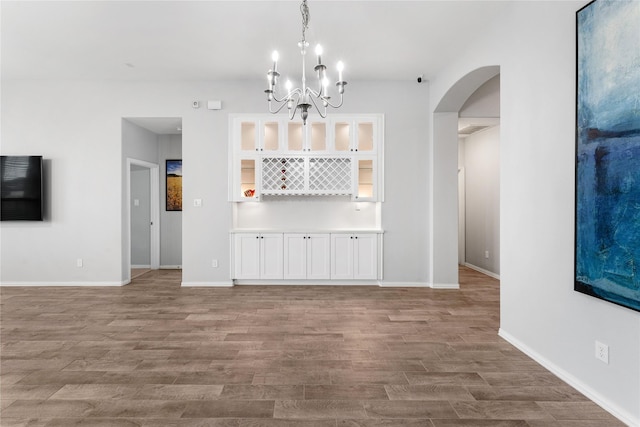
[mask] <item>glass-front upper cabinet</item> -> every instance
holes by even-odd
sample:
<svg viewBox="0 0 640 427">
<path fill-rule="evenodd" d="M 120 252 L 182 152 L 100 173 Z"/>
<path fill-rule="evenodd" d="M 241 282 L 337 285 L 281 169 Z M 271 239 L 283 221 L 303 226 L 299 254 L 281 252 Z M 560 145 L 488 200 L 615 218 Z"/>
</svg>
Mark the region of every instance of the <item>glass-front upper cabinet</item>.
<svg viewBox="0 0 640 427">
<path fill-rule="evenodd" d="M 373 120 L 357 120 L 334 121 L 334 141 L 336 151 L 373 153 L 376 149 L 375 144 L 377 129 Z"/>
<path fill-rule="evenodd" d="M 306 127 L 300 122 L 288 122 L 287 127 L 286 150 L 290 152 L 322 152 L 327 151 L 328 147 L 327 140 L 327 127 L 326 122 L 316 121 L 308 121 Z"/>
<path fill-rule="evenodd" d="M 363 201 L 377 199 L 377 187 L 376 183 L 377 175 L 375 158 L 371 157 L 363 157 L 358 159 L 354 164 L 355 169 L 353 174 L 355 191 L 353 194 L 353 199 Z"/>
<path fill-rule="evenodd" d="M 349 121 L 336 121 L 334 124 L 334 146 L 336 151 L 340 152 L 345 151 L 343 152 L 353 151 L 352 148 L 351 136 L 352 130 L 352 123 Z"/>
<path fill-rule="evenodd" d="M 239 161 L 240 167 L 239 176 L 236 181 L 239 185 L 234 186 L 234 190 L 235 194 L 233 194 L 232 200 L 239 201 L 259 200 L 260 193 L 258 180 L 260 163 L 258 162 L 256 158 L 241 158 Z"/>
<path fill-rule="evenodd" d="M 280 139 L 280 127 L 278 121 L 241 120 L 238 124 L 239 128 L 240 150 L 244 152 L 273 152 L 278 151 Z"/>
</svg>

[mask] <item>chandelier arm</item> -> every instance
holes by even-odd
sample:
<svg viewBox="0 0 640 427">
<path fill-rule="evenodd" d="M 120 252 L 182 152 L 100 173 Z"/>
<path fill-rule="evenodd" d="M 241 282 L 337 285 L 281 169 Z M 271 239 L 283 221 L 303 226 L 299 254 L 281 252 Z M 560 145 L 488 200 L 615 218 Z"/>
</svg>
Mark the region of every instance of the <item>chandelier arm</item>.
<svg viewBox="0 0 640 427">
<path fill-rule="evenodd" d="M 294 119 L 296 111 L 297 111 L 297 104 L 296 107 L 289 110 L 289 119 L 292 120 Z"/>
<path fill-rule="evenodd" d="M 310 87 L 307 87 L 306 90 L 309 94 L 316 98 L 320 99 L 321 98 L 321 94 L 318 92 L 314 90 Z"/>
<path fill-rule="evenodd" d="M 318 106 L 315 101 L 314 97 L 309 97 L 309 98 L 311 101 L 316 110 L 322 118 L 326 118 L 327 110 L 326 112 L 326 107 L 324 107 L 324 114 L 322 111 Z M 312 89 L 311 92 L 313 92 Z"/>
<path fill-rule="evenodd" d="M 340 101 L 339 103 L 335 105 L 330 102 L 327 96 L 325 99 L 324 100 L 327 104 L 329 106 L 333 108 L 340 108 L 343 104 L 343 94 L 340 94 Z"/>
<path fill-rule="evenodd" d="M 299 90 L 301 89 L 297 88 L 292 91 L 288 93 L 287 92 L 287 96 L 279 100 L 276 96 L 275 89 L 273 90 L 272 95 L 274 100 L 279 103 L 281 102 L 285 102 L 287 101 L 295 95 L 299 95 L 301 91 Z"/>
<path fill-rule="evenodd" d="M 278 102 L 278 107 L 274 112 L 272 109 L 272 104 L 273 103 L 269 102 L 269 112 L 272 114 L 276 114 L 280 112 L 287 104 L 287 102 Z"/>
</svg>

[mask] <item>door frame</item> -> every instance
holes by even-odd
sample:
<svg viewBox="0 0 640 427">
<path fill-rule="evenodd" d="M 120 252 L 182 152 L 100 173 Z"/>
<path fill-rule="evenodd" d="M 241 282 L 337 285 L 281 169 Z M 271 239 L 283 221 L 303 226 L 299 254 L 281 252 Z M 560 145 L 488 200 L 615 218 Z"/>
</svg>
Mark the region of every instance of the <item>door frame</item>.
<svg viewBox="0 0 640 427">
<path fill-rule="evenodd" d="M 126 199 L 127 242 L 126 248 L 127 254 L 126 258 L 128 277 L 129 282 L 131 279 L 131 178 L 131 165 L 137 165 L 149 169 L 150 189 L 150 262 L 151 269 L 156 270 L 160 268 L 160 205 L 159 195 L 160 181 L 160 169 L 158 164 L 132 158 L 126 158 L 126 187 L 127 195 Z"/>
</svg>

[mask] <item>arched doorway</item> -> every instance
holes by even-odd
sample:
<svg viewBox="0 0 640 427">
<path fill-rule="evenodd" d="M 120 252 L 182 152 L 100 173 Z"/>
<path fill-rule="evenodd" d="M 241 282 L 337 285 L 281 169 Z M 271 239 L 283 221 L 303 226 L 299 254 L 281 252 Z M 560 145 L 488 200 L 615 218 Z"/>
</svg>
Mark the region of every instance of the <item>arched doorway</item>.
<svg viewBox="0 0 640 427">
<path fill-rule="evenodd" d="M 432 175 L 431 202 L 432 210 L 431 233 L 432 238 L 431 259 L 431 283 L 434 288 L 459 288 L 458 271 L 458 130 L 459 111 L 470 96 L 482 85 L 500 73 L 500 66 L 488 66 L 476 69 L 459 79 L 445 94 L 439 102 L 433 113 L 433 149 L 431 159 Z"/>
</svg>

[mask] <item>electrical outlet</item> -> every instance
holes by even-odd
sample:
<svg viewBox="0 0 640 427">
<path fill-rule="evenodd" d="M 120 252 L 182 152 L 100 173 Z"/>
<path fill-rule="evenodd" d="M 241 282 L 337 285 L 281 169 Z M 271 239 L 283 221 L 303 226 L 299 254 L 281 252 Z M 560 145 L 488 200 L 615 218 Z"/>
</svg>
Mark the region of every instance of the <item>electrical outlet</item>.
<svg viewBox="0 0 640 427">
<path fill-rule="evenodd" d="M 80 268 L 81 267 L 83 267 L 83 259 L 81 258 L 77 258 L 76 262 L 76 266 Z"/>
<path fill-rule="evenodd" d="M 484 255 L 487 260 L 489 257 L 489 251 L 485 251 L 485 255 Z"/>
<path fill-rule="evenodd" d="M 609 364 L 609 346 L 600 342 L 596 341 L 595 342 L 595 358 L 607 364 Z"/>
<path fill-rule="evenodd" d="M 214 268 L 218 268 L 218 261 L 217 259 L 213 259 L 212 262 L 212 267 Z"/>
</svg>

